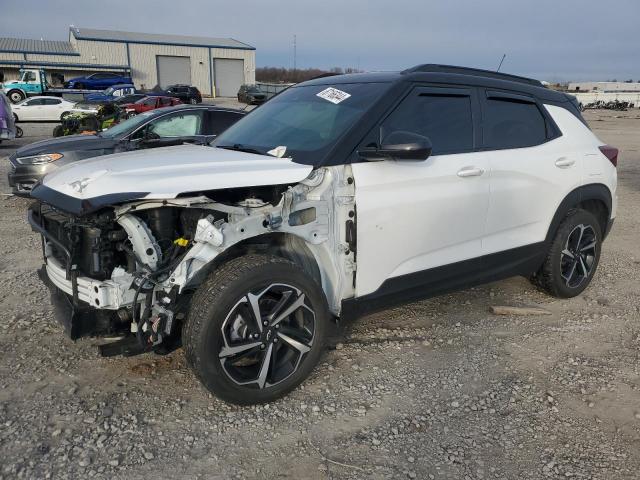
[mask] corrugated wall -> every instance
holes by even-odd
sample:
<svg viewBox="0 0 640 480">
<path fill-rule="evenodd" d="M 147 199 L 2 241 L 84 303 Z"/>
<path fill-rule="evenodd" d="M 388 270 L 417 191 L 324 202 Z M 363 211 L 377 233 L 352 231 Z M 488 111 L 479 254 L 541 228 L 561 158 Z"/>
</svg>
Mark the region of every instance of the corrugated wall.
<svg viewBox="0 0 640 480">
<path fill-rule="evenodd" d="M 152 88 L 158 84 L 156 55 L 181 56 L 191 57 L 191 83 L 204 93 L 210 92 L 209 73 L 208 48 L 161 45 L 131 44 L 129 45 L 132 70 L 132 77 L 135 85 L 139 87 Z"/>
<path fill-rule="evenodd" d="M 127 66 L 126 45 L 121 43 L 116 43 L 89 41 L 75 41 L 75 48 L 81 56 L 56 55 L 34 54 L 27 54 L 27 60 L 32 61 L 63 63 L 88 64 L 117 65 Z"/>
</svg>

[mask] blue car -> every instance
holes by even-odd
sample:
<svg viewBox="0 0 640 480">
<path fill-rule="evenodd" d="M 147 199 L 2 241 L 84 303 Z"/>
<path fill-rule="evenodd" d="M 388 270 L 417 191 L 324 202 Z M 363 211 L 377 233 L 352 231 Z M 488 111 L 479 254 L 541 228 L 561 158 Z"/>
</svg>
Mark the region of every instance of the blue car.
<svg viewBox="0 0 640 480">
<path fill-rule="evenodd" d="M 85 100 L 91 102 L 98 103 L 115 101 L 125 96 L 136 94 L 136 90 L 133 84 L 118 84 L 110 87 L 101 92 L 92 93 L 85 95 Z"/>
<path fill-rule="evenodd" d="M 119 84 L 132 84 L 132 79 L 129 77 L 114 73 L 106 72 L 101 72 L 81 77 L 73 78 L 64 83 L 65 88 L 78 89 L 84 89 L 103 90 L 111 86 Z"/>
</svg>

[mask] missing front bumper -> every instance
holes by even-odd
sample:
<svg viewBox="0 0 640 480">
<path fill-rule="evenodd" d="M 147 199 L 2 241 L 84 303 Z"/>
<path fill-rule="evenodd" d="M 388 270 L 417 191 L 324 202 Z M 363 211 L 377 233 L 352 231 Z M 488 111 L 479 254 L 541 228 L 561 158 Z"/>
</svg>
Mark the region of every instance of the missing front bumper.
<svg viewBox="0 0 640 480">
<path fill-rule="evenodd" d="M 51 302 L 56 320 L 62 325 L 66 334 L 73 340 L 83 337 L 92 336 L 100 336 L 115 333 L 117 325 L 117 317 L 110 311 L 99 311 L 86 305 L 74 305 L 70 296 L 62 291 L 51 282 L 47 273 L 45 264 L 38 271 L 38 275 L 42 282 L 49 288 L 51 295 Z"/>
</svg>

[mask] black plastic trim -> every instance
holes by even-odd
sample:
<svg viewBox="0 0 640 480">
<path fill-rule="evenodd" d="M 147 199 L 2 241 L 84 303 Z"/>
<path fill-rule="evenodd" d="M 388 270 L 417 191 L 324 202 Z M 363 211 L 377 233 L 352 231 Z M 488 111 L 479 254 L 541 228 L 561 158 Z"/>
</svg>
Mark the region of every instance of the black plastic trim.
<svg viewBox="0 0 640 480">
<path fill-rule="evenodd" d="M 364 296 L 343 300 L 341 317 L 348 319 L 357 317 L 364 314 L 466 288 L 519 275 L 530 275 L 539 269 L 545 259 L 547 247 L 544 241 L 529 245 L 426 270 L 392 278 L 385 281 L 377 291 Z"/>
<path fill-rule="evenodd" d="M 582 202 L 589 200 L 598 200 L 603 202 L 607 209 L 607 224 L 611 222 L 612 200 L 611 192 L 604 184 L 589 184 L 577 188 L 569 193 L 562 201 L 558 207 L 549 227 L 545 243 L 550 244 L 561 222 L 572 209 Z M 605 225 L 603 236 L 607 234 L 608 225 Z"/>
<path fill-rule="evenodd" d="M 94 197 L 87 199 L 81 199 L 75 198 L 48 187 L 42 184 L 37 184 L 31 192 L 31 197 L 35 198 L 62 211 L 76 215 L 81 216 L 94 212 L 102 208 L 127 201 L 136 200 L 147 196 L 150 192 L 122 192 Z"/>
</svg>

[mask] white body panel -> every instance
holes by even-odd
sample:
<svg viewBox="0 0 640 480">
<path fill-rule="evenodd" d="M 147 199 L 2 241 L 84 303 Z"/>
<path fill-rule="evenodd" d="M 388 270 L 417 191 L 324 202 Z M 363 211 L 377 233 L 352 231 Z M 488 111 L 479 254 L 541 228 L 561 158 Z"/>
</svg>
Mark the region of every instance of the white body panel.
<svg viewBox="0 0 640 480">
<path fill-rule="evenodd" d="M 403 161 L 363 162 L 352 165 L 356 188 L 358 243 L 356 292 L 359 297 L 373 292 L 387 279 L 480 256 L 482 252 L 482 239 L 489 200 L 489 181 L 487 157 L 482 153 L 432 156 L 425 161 Z M 473 168 L 486 171 L 479 175 L 459 176 L 459 172 L 469 171 Z"/>
<path fill-rule="evenodd" d="M 358 244 L 356 296 L 373 293 L 388 279 L 544 241 L 553 218 L 561 202 L 572 190 L 587 184 L 604 184 L 612 193 L 613 202 L 611 216 L 615 218 L 616 200 L 616 169 L 598 149 L 603 143 L 570 112 L 560 107 L 545 106 L 564 135 L 549 142 L 533 147 L 431 157 L 423 162 L 365 162 L 352 165 L 356 188 Z M 459 178 L 459 172 L 470 167 L 486 170 L 484 175 Z"/>
<path fill-rule="evenodd" d="M 86 199 L 121 192 L 149 192 L 146 198 L 153 199 L 174 198 L 181 193 L 252 186 L 297 183 L 308 176 L 313 167 L 295 163 L 289 159 L 227 150 L 207 146 L 182 145 L 177 146 L 108 155 L 73 163 L 57 170 L 44 178 L 43 185 L 75 198 Z"/>
<path fill-rule="evenodd" d="M 536 147 L 501 150 L 486 152 L 491 170 L 491 194 L 485 234 L 483 241 L 483 254 L 490 254 L 540 242 L 545 239 L 553 217 L 562 200 L 574 189 L 589 183 L 603 183 L 611 188 L 613 182 L 604 178 L 604 172 L 615 172 L 615 168 L 597 148 L 602 144 L 589 129 L 580 122 L 568 111 L 560 107 L 546 105 L 547 109 L 564 135 Z M 584 175 L 588 169 L 592 174 Z"/>
<path fill-rule="evenodd" d="M 12 106 L 12 110 L 18 117 L 20 121 L 59 121 L 61 117 L 62 113 L 71 111 L 75 104 L 57 97 L 32 97 L 19 104 Z M 31 103 L 43 99 L 50 99 L 56 101 L 56 105 L 31 105 Z"/>
</svg>

